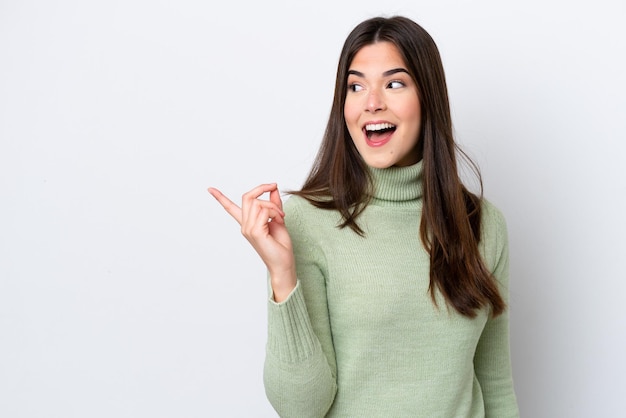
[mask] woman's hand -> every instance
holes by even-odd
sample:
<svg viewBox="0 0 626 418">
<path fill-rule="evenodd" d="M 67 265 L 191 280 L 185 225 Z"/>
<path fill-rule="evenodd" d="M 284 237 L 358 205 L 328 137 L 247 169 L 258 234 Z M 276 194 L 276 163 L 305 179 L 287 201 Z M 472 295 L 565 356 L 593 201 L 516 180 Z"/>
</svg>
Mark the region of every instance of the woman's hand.
<svg viewBox="0 0 626 418">
<path fill-rule="evenodd" d="M 284 213 L 282 209 L 282 203 L 276 183 L 262 184 L 243 195 L 241 208 L 218 190 L 214 188 L 208 188 L 209 192 L 240 225 L 242 234 L 251 244 L 268 268 L 275 301 L 279 302 L 285 299 L 291 292 L 296 284 L 295 262 L 290 238 L 284 223 Z M 258 199 L 265 193 L 269 193 L 269 200 Z"/>
</svg>

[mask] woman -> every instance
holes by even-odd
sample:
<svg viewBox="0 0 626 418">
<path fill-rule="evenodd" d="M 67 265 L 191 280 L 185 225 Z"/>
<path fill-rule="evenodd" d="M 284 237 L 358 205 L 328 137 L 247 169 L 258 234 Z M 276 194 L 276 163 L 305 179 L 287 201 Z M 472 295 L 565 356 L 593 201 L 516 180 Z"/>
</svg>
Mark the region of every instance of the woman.
<svg viewBox="0 0 626 418">
<path fill-rule="evenodd" d="M 284 211 L 276 184 L 263 184 L 243 195 L 241 208 L 212 187 L 209 191 L 241 225 L 242 232 L 266 263 L 270 280 L 269 329 L 264 376 L 267 396 L 279 415 L 286 417 L 518 417 L 518 410 L 511 377 L 506 304 L 508 284 L 508 248 L 505 222 L 499 211 L 484 199 L 469 192 L 459 179 L 445 77 L 437 47 L 427 32 L 409 18 L 372 18 L 356 26 L 346 40 L 339 61 L 333 105 L 323 142 L 312 170 L 302 189 L 285 202 Z M 260 198 L 269 192 L 268 201 Z"/>
</svg>

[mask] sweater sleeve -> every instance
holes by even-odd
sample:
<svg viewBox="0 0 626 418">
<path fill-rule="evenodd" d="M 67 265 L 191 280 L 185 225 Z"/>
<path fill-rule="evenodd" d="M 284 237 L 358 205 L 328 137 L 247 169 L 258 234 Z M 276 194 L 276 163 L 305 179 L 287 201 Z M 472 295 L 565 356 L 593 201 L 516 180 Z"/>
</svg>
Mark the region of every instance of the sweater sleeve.
<svg viewBox="0 0 626 418">
<path fill-rule="evenodd" d="M 508 308 L 500 315 L 488 320 L 479 341 L 474 359 L 475 372 L 481 386 L 484 401 L 486 418 L 515 418 L 519 417 L 518 407 L 513 385 L 510 355 L 509 334 L 509 312 Z M 508 240 L 505 220 L 501 213 L 491 205 L 487 204 L 483 227 L 487 230 L 483 242 L 484 248 L 491 248 L 491 253 L 485 253 L 486 261 L 490 267 L 499 285 L 500 291 L 504 301 L 508 304 L 509 295 L 508 250 Z"/>
<path fill-rule="evenodd" d="M 306 224 L 300 220 L 300 215 L 291 198 L 285 204 L 286 222 L 292 242 L 296 261 L 298 280 L 296 287 L 286 300 L 276 304 L 270 291 L 270 299 L 268 303 L 268 338 L 264 371 L 264 382 L 267 398 L 281 417 L 322 417 L 326 414 L 333 402 L 337 388 L 336 381 L 336 367 L 326 295 L 324 254 L 320 246 L 312 241 L 306 231 Z"/>
</svg>

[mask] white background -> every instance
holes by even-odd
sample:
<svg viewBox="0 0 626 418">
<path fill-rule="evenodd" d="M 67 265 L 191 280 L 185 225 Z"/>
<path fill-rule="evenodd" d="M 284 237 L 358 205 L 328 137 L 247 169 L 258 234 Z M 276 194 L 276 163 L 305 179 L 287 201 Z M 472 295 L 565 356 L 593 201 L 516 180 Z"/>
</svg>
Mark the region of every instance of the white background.
<svg viewBox="0 0 626 418">
<path fill-rule="evenodd" d="M 626 171 L 623 166 L 626 136 L 626 14 L 624 1 L 363 1 L 297 3 L 277 0 L 212 3 L 198 0 L 33 1 L 0 0 L 0 417 L 274 417 L 261 385 L 266 326 L 266 271 L 233 222 L 205 190 L 215 185 L 234 198 L 261 182 L 277 181 L 284 190 L 298 188 L 307 173 L 322 136 L 331 102 L 337 58 L 345 36 L 361 20 L 379 14 L 405 14 L 424 26 L 438 42 L 447 72 L 457 138 L 483 169 L 486 196 L 501 208 L 508 220 L 511 249 L 511 306 L 512 353 L 516 388 L 523 418 L 616 417 L 623 412 L 626 341 L 626 226 Z"/>
</svg>

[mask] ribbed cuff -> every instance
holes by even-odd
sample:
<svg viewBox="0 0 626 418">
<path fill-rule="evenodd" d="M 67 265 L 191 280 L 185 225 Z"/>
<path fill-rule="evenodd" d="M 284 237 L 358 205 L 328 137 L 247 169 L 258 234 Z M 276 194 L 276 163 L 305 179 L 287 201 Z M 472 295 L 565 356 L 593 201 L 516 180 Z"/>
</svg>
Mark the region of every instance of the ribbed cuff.
<svg viewBox="0 0 626 418">
<path fill-rule="evenodd" d="M 267 350 L 280 361 L 291 363 L 295 363 L 304 361 L 311 357 L 319 348 L 319 343 L 311 325 L 301 288 L 299 281 L 290 295 L 283 301 L 277 304 L 271 297 L 268 306 L 268 337 Z"/>
</svg>

